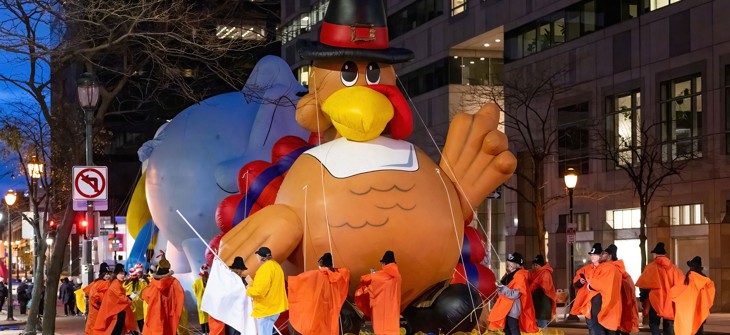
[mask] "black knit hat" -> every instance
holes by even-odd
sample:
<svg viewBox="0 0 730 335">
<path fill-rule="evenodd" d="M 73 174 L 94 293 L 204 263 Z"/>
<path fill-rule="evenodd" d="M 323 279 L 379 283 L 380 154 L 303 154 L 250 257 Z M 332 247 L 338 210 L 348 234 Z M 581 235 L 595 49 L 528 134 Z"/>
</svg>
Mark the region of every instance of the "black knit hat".
<svg viewBox="0 0 730 335">
<path fill-rule="evenodd" d="M 242 257 L 235 257 L 235 258 L 231 266 L 230 265 L 230 269 L 237 270 L 247 270 L 247 268 Z"/>
<path fill-rule="evenodd" d="M 113 276 L 115 276 L 120 273 L 122 273 L 126 274 L 126 272 L 123 264 L 116 264 L 113 272 Z"/>
<path fill-rule="evenodd" d="M 662 242 L 658 242 L 660 243 L 657 243 L 653 250 L 652 249 L 651 253 L 659 255 L 666 255 L 665 244 Z"/>
<path fill-rule="evenodd" d="M 333 259 L 331 253 L 325 253 L 318 261 L 321 266 L 331 268 L 333 267 Z"/>
<path fill-rule="evenodd" d="M 272 255 L 272 254 L 271 250 L 267 247 L 260 247 L 256 252 L 257 255 L 261 257 L 271 257 Z"/>
<path fill-rule="evenodd" d="M 613 256 L 617 256 L 617 248 L 614 244 L 610 244 L 605 250 L 605 252 Z"/>
<path fill-rule="evenodd" d="M 407 49 L 390 47 L 385 6 L 383 0 L 330 0 L 322 23 L 318 41 L 302 40 L 297 41 L 297 50 L 301 58 L 306 60 L 328 58 L 361 58 L 377 62 L 390 63 L 401 63 L 414 58 L 414 53 Z"/>
<path fill-rule="evenodd" d="M 108 266 L 108 264 L 104 262 L 102 262 L 99 267 L 99 274 L 100 276 L 106 273 L 110 272 Z"/>
<path fill-rule="evenodd" d="M 532 261 L 533 264 L 537 264 L 541 266 L 544 266 L 546 262 L 545 261 L 544 257 L 540 254 L 538 254 Z"/>
<path fill-rule="evenodd" d="M 524 265 L 524 260 L 523 256 L 520 253 L 514 252 L 510 254 L 509 254 L 507 258 L 507 261 L 517 264 L 521 266 Z"/>
<path fill-rule="evenodd" d="M 589 252 L 588 254 L 591 255 L 600 255 L 603 251 L 603 249 L 601 243 L 594 243 L 593 247 L 592 248 Z"/>
<path fill-rule="evenodd" d="M 380 263 L 387 264 L 385 265 L 392 263 L 396 263 L 394 255 L 394 252 L 389 250 L 385 252 L 381 260 L 380 259 Z"/>
<path fill-rule="evenodd" d="M 687 260 L 687 265 L 688 265 L 690 269 L 695 270 L 701 271 L 703 269 L 701 257 L 697 256 L 695 256 L 695 257 L 688 261 Z"/>
</svg>

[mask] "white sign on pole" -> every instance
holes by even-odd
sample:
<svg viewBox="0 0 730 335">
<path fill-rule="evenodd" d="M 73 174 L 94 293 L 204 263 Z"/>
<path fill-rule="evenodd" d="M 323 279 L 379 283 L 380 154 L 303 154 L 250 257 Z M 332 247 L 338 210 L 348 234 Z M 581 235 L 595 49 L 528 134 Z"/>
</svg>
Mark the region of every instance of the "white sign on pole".
<svg viewBox="0 0 730 335">
<path fill-rule="evenodd" d="M 568 223 L 566 228 L 567 242 L 567 243 L 571 244 L 575 243 L 576 239 L 576 228 L 577 228 L 575 223 Z"/>
<path fill-rule="evenodd" d="M 108 193 L 107 182 L 108 169 L 104 166 L 74 166 L 72 179 L 73 185 L 73 192 L 72 196 L 73 200 L 81 201 L 107 200 Z"/>
</svg>

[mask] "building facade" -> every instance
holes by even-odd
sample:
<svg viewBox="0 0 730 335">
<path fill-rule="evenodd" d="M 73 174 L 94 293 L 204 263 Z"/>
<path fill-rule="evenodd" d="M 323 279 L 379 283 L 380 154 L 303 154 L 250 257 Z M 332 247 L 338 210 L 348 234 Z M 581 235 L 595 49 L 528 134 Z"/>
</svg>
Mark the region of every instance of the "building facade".
<svg viewBox="0 0 730 335">
<path fill-rule="evenodd" d="M 563 88 L 552 102 L 537 102 L 552 113 L 546 127 L 557 136 L 544 163 L 545 222 L 548 259 L 555 269 L 554 276 L 557 288 L 567 288 L 567 264 L 582 265 L 593 242 L 616 244 L 634 280 L 641 272 L 639 240 L 640 204 L 628 174 L 604 158 L 608 152 L 617 152 L 624 163 L 635 164 L 643 144 L 648 152 L 649 143 L 660 143 L 656 164 L 674 160 L 683 167 L 678 174 L 665 178 L 648 205 L 646 216 L 647 251 L 658 242 L 665 242 L 670 258 L 682 269 L 687 271 L 686 261 L 699 254 L 707 273 L 718 288 L 713 311 L 730 311 L 730 260 L 723 256 L 730 251 L 730 46 L 730 1 L 716 0 L 407 0 L 387 2 L 390 45 L 412 49 L 417 58 L 397 67 L 400 83 L 414 107 L 414 133 L 410 139 L 436 159 L 444 143 L 449 120 L 457 111 L 475 111 L 473 87 L 502 85 L 502 80 L 514 74 L 551 70 L 565 72 L 560 82 Z M 518 251 L 530 259 L 540 250 L 532 209 L 514 193 L 505 189 L 490 214 L 481 205 L 478 216 L 485 232 L 491 232 L 495 268 L 507 252 Z M 309 65 L 297 58 L 293 41 L 298 37 L 315 38 L 328 1 L 299 1 L 282 1 L 282 54 L 305 83 Z M 569 208 L 562 174 L 571 167 L 580 172 L 573 209 L 577 233 L 571 261 L 566 246 Z M 520 169 L 528 168 L 521 145 L 514 141 L 511 148 L 520 159 Z M 521 188 L 525 185 L 514 179 L 509 185 Z"/>
</svg>

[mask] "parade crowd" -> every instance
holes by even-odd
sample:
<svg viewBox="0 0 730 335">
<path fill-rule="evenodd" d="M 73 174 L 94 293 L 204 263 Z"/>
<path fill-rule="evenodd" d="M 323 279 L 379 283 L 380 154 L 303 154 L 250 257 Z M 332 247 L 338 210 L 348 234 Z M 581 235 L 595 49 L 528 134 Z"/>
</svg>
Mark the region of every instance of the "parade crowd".
<svg viewBox="0 0 730 335">
<path fill-rule="evenodd" d="M 584 316 L 590 335 L 611 335 L 635 333 L 639 331 L 639 308 L 636 297 L 636 287 L 640 292 L 639 299 L 644 317 L 648 322 L 652 335 L 682 335 L 703 334 L 703 327 L 714 301 L 715 290 L 713 282 L 703 273 L 702 260 L 698 256 L 686 262 L 690 270 L 685 274 L 667 258 L 664 243 L 659 242 L 651 252 L 654 258 L 653 262 L 647 265 L 635 284 L 626 271 L 623 260 L 618 259 L 616 246 L 612 244 L 603 250 L 601 243 L 595 243 L 589 253 L 590 263 L 578 270 L 573 279 L 573 285 L 577 292 L 569 314 Z M 504 330 L 505 334 L 535 333 L 544 328 L 555 318 L 555 291 L 550 274 L 552 270 L 541 255 L 534 258 L 532 272 L 523 269 L 524 261 L 520 253 L 511 253 L 507 260 L 507 273 L 497 284 L 499 297 L 489 316 L 489 328 L 493 330 Z"/>
<path fill-rule="evenodd" d="M 689 271 L 685 274 L 666 257 L 664 245 L 660 241 L 652 251 L 654 258 L 635 283 L 626 271 L 623 261 L 617 258 L 617 247 L 613 244 L 604 249 L 596 242 L 589 253 L 591 262 L 576 272 L 572 282 L 577 292 L 569 314 L 584 316 L 590 335 L 625 334 L 639 332 L 639 304 L 653 335 L 687 335 L 703 333 L 703 326 L 714 301 L 714 283 L 704 274 L 700 256 L 687 261 Z M 335 268 L 331 253 L 326 253 L 318 259 L 319 268 L 289 277 L 287 286 L 281 265 L 275 261 L 269 248 L 261 247 L 254 253 L 260 265 L 253 277 L 246 275 L 247 268 L 242 257 L 236 257 L 228 268 L 240 278 L 254 304 L 249 314 L 255 321 L 257 334 L 264 335 L 280 333 L 275 324 L 281 313 L 289 311 L 290 330 L 296 334 L 340 334 L 342 323 L 340 312 L 352 305 L 346 301 L 351 273 L 345 268 Z M 170 269 L 170 265 L 163 252 L 155 272 L 144 277 L 142 265 L 138 264 L 127 274 L 120 263 L 111 272 L 105 263 L 101 264 L 98 279 L 81 290 L 88 298 L 88 314 L 85 334 L 188 334 L 183 288 Z M 547 327 L 556 317 L 556 292 L 552 278 L 553 269 L 541 254 L 532 259 L 531 271 L 526 270 L 524 257 L 517 252 L 507 255 L 507 273 L 497 282 L 496 301 L 487 318 L 490 330 L 501 330 L 507 335 L 538 332 Z M 380 261 L 381 269 L 362 276 L 354 297 L 354 306 L 371 319 L 374 333 L 378 335 L 400 334 L 401 278 L 393 251 L 386 251 Z M 202 333 L 233 335 L 241 333 L 207 314 L 200 309 L 202 298 L 208 284 L 209 268 L 204 264 L 192 288 L 198 304 L 198 315 Z M 638 303 L 636 298 L 637 286 L 640 292 Z"/>
</svg>

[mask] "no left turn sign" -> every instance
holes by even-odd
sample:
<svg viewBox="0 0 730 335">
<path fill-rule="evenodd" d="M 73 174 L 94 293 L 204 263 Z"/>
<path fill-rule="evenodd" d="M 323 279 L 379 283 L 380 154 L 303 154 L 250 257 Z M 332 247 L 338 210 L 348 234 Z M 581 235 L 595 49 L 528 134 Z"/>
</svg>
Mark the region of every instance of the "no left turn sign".
<svg viewBox="0 0 730 335">
<path fill-rule="evenodd" d="M 107 182 L 108 169 L 104 166 L 75 166 L 73 169 L 73 200 L 87 201 L 96 200 L 107 200 L 108 193 Z"/>
</svg>

